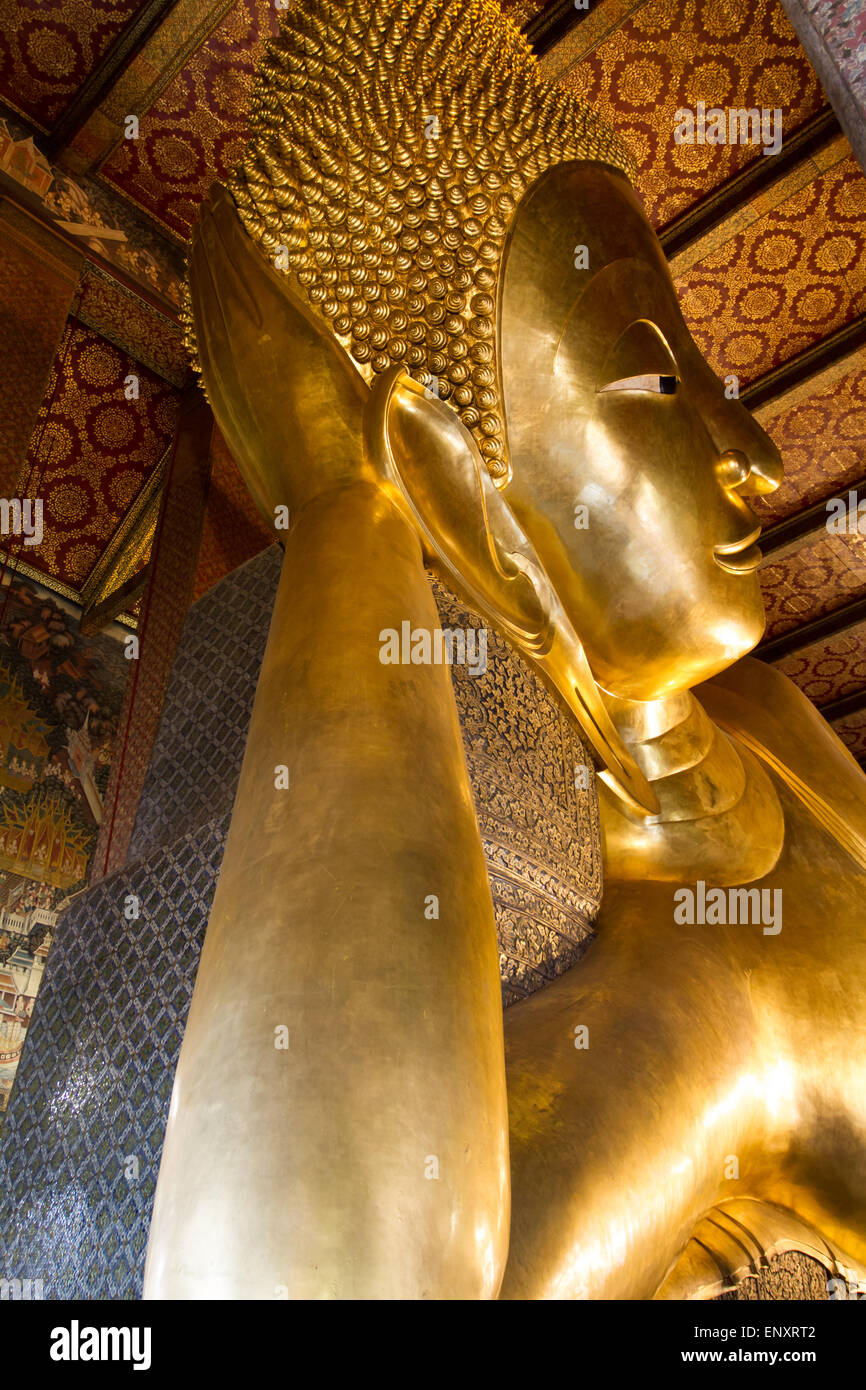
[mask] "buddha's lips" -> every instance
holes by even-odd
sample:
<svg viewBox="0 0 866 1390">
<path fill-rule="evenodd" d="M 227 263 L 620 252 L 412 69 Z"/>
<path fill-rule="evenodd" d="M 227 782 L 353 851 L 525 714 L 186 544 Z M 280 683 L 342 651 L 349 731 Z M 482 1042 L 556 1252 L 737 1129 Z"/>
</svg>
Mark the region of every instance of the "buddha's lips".
<svg viewBox="0 0 866 1390">
<path fill-rule="evenodd" d="M 714 546 L 714 559 L 718 566 L 728 572 L 737 574 L 754 572 L 761 563 L 762 553 L 756 543 L 761 533 L 760 524 L 739 541 Z"/>
</svg>

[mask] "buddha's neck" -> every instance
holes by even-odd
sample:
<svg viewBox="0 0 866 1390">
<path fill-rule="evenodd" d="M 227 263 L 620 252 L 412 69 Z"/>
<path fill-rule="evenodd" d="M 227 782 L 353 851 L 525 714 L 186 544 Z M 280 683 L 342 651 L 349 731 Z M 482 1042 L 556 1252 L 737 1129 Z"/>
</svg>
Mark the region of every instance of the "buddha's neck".
<svg viewBox="0 0 866 1390">
<path fill-rule="evenodd" d="M 604 786 L 599 793 L 606 876 L 611 880 L 686 882 L 700 877 L 721 886 L 755 881 L 773 869 L 784 842 L 784 816 L 778 796 L 768 776 L 751 753 L 716 727 L 696 698 L 688 693 L 645 703 L 605 698 L 612 718 L 627 747 L 653 788 L 660 807 L 658 815 L 646 819 L 629 812 Z"/>
<path fill-rule="evenodd" d="M 721 814 L 733 807 L 742 798 L 746 777 L 743 762 L 735 746 L 715 725 L 689 691 L 648 702 L 638 702 L 605 695 L 605 701 L 618 731 L 658 797 L 661 810 L 651 823 L 692 820 Z"/>
</svg>

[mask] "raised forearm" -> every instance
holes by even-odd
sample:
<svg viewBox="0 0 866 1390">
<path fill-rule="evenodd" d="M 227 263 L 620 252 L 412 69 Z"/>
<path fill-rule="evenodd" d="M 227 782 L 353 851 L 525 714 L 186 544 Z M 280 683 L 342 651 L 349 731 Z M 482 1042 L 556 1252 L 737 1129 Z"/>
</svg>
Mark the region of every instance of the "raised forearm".
<svg viewBox="0 0 866 1390">
<path fill-rule="evenodd" d="M 379 633 L 386 628 L 438 626 L 416 536 L 386 498 L 370 485 L 360 484 L 319 498 L 302 512 L 290 534 L 234 812 L 177 1075 L 149 1247 L 146 1293 L 149 1297 L 309 1297 L 479 1297 L 495 1295 L 504 1263 L 508 1222 L 508 1159 L 500 992 L 493 913 L 446 666 L 382 664 Z M 275 788 L 276 766 L 288 769 L 289 790 Z M 274 1046 L 279 1028 L 287 1029 L 288 1048 Z"/>
</svg>

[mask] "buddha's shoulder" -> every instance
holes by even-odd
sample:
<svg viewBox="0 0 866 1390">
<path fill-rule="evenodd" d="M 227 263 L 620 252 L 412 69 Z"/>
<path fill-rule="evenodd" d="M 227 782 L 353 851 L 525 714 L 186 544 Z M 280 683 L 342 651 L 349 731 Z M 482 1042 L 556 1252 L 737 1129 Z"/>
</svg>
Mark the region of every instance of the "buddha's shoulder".
<svg viewBox="0 0 866 1390">
<path fill-rule="evenodd" d="M 817 709 L 791 680 L 771 664 L 750 657 L 746 657 L 696 689 L 695 694 L 712 718 L 730 731 L 757 739 L 772 753 L 803 774 L 812 769 L 820 773 L 829 759 L 858 776 L 866 785 L 866 779 L 859 765 Z"/>
<path fill-rule="evenodd" d="M 754 753 L 777 775 L 814 814 L 862 862 L 866 861 L 866 774 L 821 714 L 789 678 L 769 664 L 747 656 L 693 692 L 715 722 Z"/>
</svg>

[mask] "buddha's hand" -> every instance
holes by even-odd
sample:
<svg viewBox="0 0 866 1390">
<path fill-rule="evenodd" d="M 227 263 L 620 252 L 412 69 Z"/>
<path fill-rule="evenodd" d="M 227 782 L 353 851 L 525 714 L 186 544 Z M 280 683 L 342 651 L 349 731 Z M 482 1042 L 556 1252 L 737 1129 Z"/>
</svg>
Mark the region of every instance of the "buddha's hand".
<svg viewBox="0 0 866 1390">
<path fill-rule="evenodd" d="M 190 288 L 195 337 L 205 387 L 217 421 L 260 509 L 271 521 L 278 505 L 297 510 L 317 494 L 364 477 L 362 419 L 368 388 L 341 348 L 293 290 L 290 277 L 273 266 L 244 230 L 228 191 L 214 184 L 193 233 L 190 256 Z"/>
</svg>

